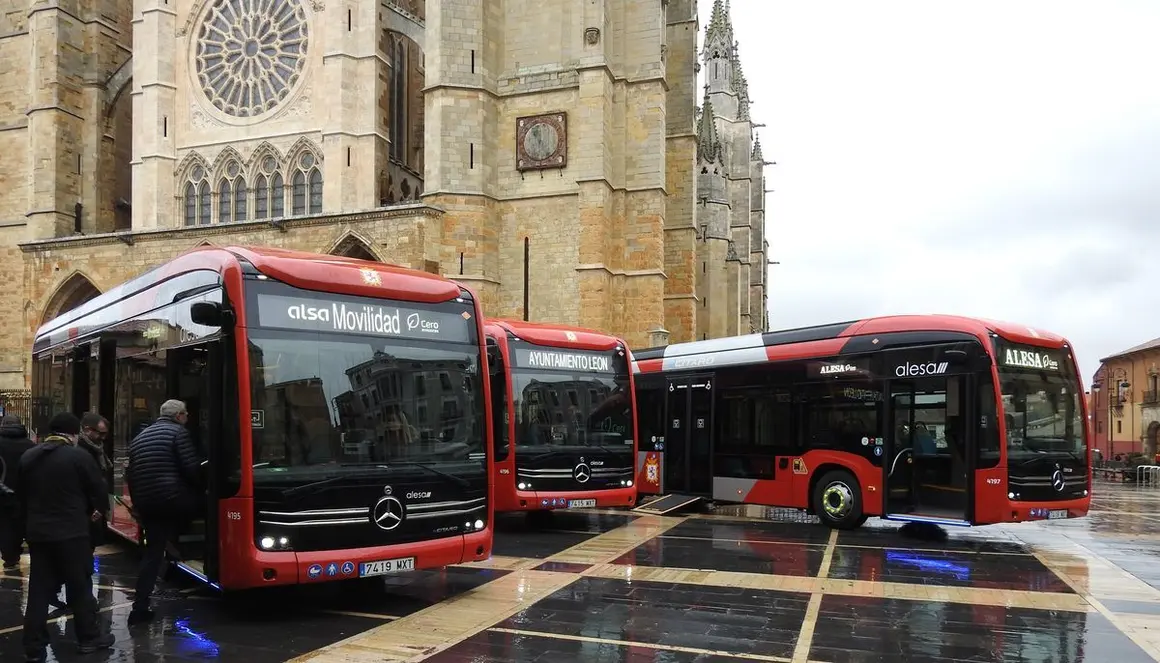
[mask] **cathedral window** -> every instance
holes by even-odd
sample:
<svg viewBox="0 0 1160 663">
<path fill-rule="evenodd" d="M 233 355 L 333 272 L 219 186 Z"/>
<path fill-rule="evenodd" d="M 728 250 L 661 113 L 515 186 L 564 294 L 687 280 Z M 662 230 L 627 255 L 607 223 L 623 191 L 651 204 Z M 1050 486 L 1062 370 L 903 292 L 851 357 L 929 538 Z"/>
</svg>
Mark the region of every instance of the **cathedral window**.
<svg viewBox="0 0 1160 663">
<path fill-rule="evenodd" d="M 259 164 L 259 171 L 254 180 L 255 219 L 282 218 L 285 214 L 285 191 L 284 182 L 281 174 L 278 170 L 279 166 L 278 159 L 271 155 L 266 155 Z"/>
<path fill-rule="evenodd" d="M 321 171 L 313 153 L 308 151 L 303 153 L 298 157 L 291 180 L 291 211 L 292 215 L 317 214 L 322 213 L 322 202 L 323 180 Z"/>
<path fill-rule="evenodd" d="M 218 223 L 240 222 L 248 219 L 248 195 L 247 185 L 244 177 L 241 173 L 240 165 L 235 161 L 231 161 L 227 166 L 219 183 L 218 192 L 218 202 L 219 206 Z"/>
<path fill-rule="evenodd" d="M 211 187 L 203 166 L 197 165 L 192 168 L 183 189 L 183 197 L 184 215 L 183 222 L 184 226 L 208 225 L 211 221 Z"/>
<path fill-rule="evenodd" d="M 405 48 L 401 39 L 395 42 L 392 63 L 391 81 L 390 154 L 391 158 L 399 162 L 406 163 L 405 153 L 406 133 L 405 103 L 406 97 L 406 59 Z"/>
<path fill-rule="evenodd" d="M 222 113 L 239 118 L 257 117 L 271 111 L 286 99 L 301 79 L 306 60 L 308 33 L 306 9 L 302 0 L 214 0 L 197 33 L 195 51 L 195 72 L 202 91 L 210 103 Z"/>
</svg>

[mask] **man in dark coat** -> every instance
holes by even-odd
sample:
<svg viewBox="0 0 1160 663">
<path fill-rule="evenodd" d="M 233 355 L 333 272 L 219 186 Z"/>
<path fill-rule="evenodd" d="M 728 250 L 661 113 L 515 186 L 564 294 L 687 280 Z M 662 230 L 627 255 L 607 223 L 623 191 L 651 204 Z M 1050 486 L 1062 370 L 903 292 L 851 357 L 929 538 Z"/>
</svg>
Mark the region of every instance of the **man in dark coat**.
<svg viewBox="0 0 1160 663">
<path fill-rule="evenodd" d="M 24 519 L 17 496 L 20 479 L 20 459 L 27 450 L 32 449 L 35 445 L 30 439 L 26 428 L 17 416 L 8 415 L 0 419 L 0 482 L 7 486 L 12 492 L 0 495 L 0 556 L 3 560 L 4 570 L 13 570 L 18 568 L 24 540 Z"/>
<path fill-rule="evenodd" d="M 105 440 L 108 436 L 109 428 L 108 421 L 97 413 L 87 412 L 81 416 L 81 432 L 78 442 L 78 446 L 90 454 L 97 463 L 106 482 L 106 495 L 113 493 L 108 483 L 111 478 L 110 473 L 112 464 L 105 452 Z M 91 529 L 91 544 L 94 549 L 106 542 L 107 522 L 103 519 L 94 523 Z"/>
<path fill-rule="evenodd" d="M 139 572 L 133 608 L 129 616 L 130 625 L 150 621 L 154 615 L 150 607 L 150 600 L 163 562 L 167 544 L 176 542 L 181 530 L 201 509 L 204 502 L 200 478 L 200 459 L 191 435 L 185 426 L 188 420 L 188 412 L 184 403 L 178 400 L 169 400 L 161 405 L 159 419 L 146 428 L 129 444 L 128 485 L 134 511 L 138 516 L 145 533 L 146 545 Z"/>
<path fill-rule="evenodd" d="M 48 641 L 47 617 L 49 605 L 61 584 L 65 585 L 75 617 L 74 621 L 80 652 L 88 653 L 112 647 L 115 639 L 110 633 L 101 634 L 97 613 L 98 606 L 92 592 L 93 553 L 89 539 L 90 523 L 100 518 L 108 503 L 99 467 L 90 455 L 75 446 L 81 424 L 75 415 L 65 412 L 55 415 L 49 425 L 50 434 L 21 457 L 20 497 L 25 507 L 27 540 L 29 544 L 31 564 L 28 594 L 23 630 L 23 643 L 27 661 L 45 661 Z"/>
</svg>

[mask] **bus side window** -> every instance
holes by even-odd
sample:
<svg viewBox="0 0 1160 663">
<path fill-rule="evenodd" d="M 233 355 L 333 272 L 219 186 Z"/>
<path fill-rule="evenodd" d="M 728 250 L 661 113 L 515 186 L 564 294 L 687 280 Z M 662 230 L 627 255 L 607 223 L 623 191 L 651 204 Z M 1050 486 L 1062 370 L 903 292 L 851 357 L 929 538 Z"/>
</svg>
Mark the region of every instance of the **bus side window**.
<svg viewBox="0 0 1160 663">
<path fill-rule="evenodd" d="M 844 381 L 828 383 L 800 385 L 806 394 L 805 421 L 805 445 L 807 449 L 829 449 L 851 453 L 865 457 L 874 465 L 881 465 L 881 457 L 872 455 L 873 444 L 863 444 L 862 439 L 875 440 L 881 429 L 883 409 L 881 388 L 877 383 L 869 382 Z"/>
<path fill-rule="evenodd" d="M 510 426 L 510 416 L 507 397 L 508 386 L 506 378 L 507 374 L 503 359 L 498 347 L 493 340 L 488 339 L 487 352 L 491 385 L 493 428 L 494 461 L 499 462 L 507 459 L 510 448 L 509 434 Z"/>
</svg>

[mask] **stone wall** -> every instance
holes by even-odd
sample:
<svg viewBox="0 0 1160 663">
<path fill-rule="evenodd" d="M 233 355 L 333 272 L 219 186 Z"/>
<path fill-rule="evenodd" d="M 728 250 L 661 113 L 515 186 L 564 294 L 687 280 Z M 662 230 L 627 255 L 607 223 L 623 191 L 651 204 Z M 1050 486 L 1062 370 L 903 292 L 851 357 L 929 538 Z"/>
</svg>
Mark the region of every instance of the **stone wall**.
<svg viewBox="0 0 1160 663">
<path fill-rule="evenodd" d="M 646 344 L 648 330 L 664 325 L 665 221 L 667 210 L 667 99 L 662 52 L 667 30 L 661 1 L 598 0 L 582 4 L 543 5 L 521 0 L 501 4 L 456 0 L 427 2 L 427 91 L 425 109 L 425 143 L 431 155 L 425 173 L 425 201 L 446 210 L 443 255 L 484 293 L 495 315 L 523 317 L 525 240 L 529 242 L 529 319 L 587 326 L 624 335 L 630 344 Z M 567 163 L 561 168 L 522 172 L 516 165 L 518 119 L 548 113 L 566 114 Z"/>
<path fill-rule="evenodd" d="M 263 221 L 203 227 L 170 229 L 34 241 L 6 250 L 4 264 L 20 264 L 23 272 L 18 281 L 23 283 L 26 298 L 22 325 L 4 324 L 0 338 L 0 365 L 17 365 L 26 371 L 33 335 L 47 314 L 56 312 L 75 286 L 79 275 L 103 292 L 199 245 L 256 245 L 326 253 L 355 244 L 364 247 L 381 261 L 422 270 L 434 267 L 426 236 L 437 229 L 442 213 L 434 208 L 417 204 L 359 214 L 303 218 L 284 221 L 282 230 Z M 17 382 L 9 377 L 0 388 L 9 388 L 8 382 Z"/>
<path fill-rule="evenodd" d="M 30 15 L 31 0 L 0 0 L 0 59 L 27 63 L 27 71 L 0 79 L 0 264 L 0 280 L 22 286 L 0 290 L 0 309 L 14 313 L 0 327 L 0 387 L 22 387 L 30 336 L 46 315 L 88 293 L 87 283 L 102 291 L 203 242 L 260 244 L 329 252 L 344 238 L 387 261 L 440 272 L 474 287 L 490 314 L 523 317 L 525 237 L 530 245 L 529 318 L 591 327 L 623 335 L 634 346 L 648 345 L 650 332 L 664 327 L 676 342 L 695 336 L 700 268 L 695 221 L 696 0 L 591 0 L 583 3 L 483 2 L 476 0 L 387 0 L 369 3 L 300 1 L 310 35 L 301 75 L 280 104 L 246 116 L 216 108 L 204 95 L 196 64 L 197 36 L 213 3 L 199 0 L 53 0 Z M 308 153 L 323 173 L 322 211 L 293 217 L 289 195 L 282 227 L 256 220 L 255 177 L 269 157 L 278 163 L 288 188 L 298 158 Z M 566 114 L 568 162 L 561 168 L 522 172 L 516 165 L 517 119 L 545 113 Z M 246 180 L 248 221 L 184 228 L 184 185 L 196 167 L 205 171 L 213 222 L 221 220 L 220 180 L 235 165 Z M 405 132 L 392 137 L 394 45 L 403 44 L 406 62 Z M 721 305 L 727 300 L 726 247 L 714 248 Z M 82 203 L 81 234 L 74 234 L 74 210 Z M 418 197 L 424 204 L 382 207 Z M 391 144 L 404 146 L 402 158 L 391 154 Z"/>
</svg>

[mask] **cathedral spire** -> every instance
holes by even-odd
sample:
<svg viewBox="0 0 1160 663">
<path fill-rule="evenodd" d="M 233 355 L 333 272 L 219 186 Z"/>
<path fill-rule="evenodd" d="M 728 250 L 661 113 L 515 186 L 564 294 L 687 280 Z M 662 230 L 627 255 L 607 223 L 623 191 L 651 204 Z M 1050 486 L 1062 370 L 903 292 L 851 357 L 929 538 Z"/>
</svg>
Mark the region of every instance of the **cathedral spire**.
<svg viewBox="0 0 1160 663">
<path fill-rule="evenodd" d="M 705 37 L 706 47 L 715 40 L 719 40 L 726 44 L 733 44 L 733 29 L 730 16 L 730 6 L 728 0 L 715 0 L 709 24 L 706 30 Z"/>
<path fill-rule="evenodd" d="M 699 159 L 705 162 L 717 162 L 721 157 L 721 146 L 717 135 L 712 104 L 706 92 L 700 115 L 700 119 L 697 130 L 698 146 L 697 151 Z"/>
<path fill-rule="evenodd" d="M 763 162 L 763 157 L 761 145 L 759 137 L 755 137 L 751 157 L 751 161 L 759 162 Z"/>
</svg>

